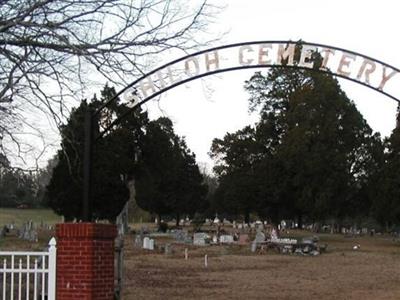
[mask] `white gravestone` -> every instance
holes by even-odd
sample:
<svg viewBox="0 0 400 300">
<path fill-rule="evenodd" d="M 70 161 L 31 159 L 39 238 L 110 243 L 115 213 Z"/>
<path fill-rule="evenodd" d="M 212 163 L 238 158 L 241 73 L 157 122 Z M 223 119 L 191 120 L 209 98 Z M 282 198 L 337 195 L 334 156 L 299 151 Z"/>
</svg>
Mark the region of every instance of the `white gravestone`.
<svg viewBox="0 0 400 300">
<path fill-rule="evenodd" d="M 154 239 L 150 239 L 149 242 L 149 248 L 147 249 L 151 250 L 154 250 Z"/>
<path fill-rule="evenodd" d="M 234 240 L 232 235 L 221 235 L 220 238 L 220 243 L 225 244 L 223 243 L 229 244 L 234 242 Z"/>
<path fill-rule="evenodd" d="M 209 240 L 209 236 L 205 233 L 199 232 L 201 233 L 194 233 L 193 242 L 194 245 L 202 246 L 206 245 L 208 240 Z"/>
</svg>

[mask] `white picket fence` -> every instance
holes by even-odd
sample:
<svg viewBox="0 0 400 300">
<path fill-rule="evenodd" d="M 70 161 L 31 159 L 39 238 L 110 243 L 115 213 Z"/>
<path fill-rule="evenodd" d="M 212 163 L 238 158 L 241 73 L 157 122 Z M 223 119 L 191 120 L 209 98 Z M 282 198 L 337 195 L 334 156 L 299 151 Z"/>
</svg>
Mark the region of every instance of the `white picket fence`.
<svg viewBox="0 0 400 300">
<path fill-rule="evenodd" d="M 2 296 L 2 300 L 8 299 L 12 300 L 16 299 L 20 300 L 39 299 L 55 300 L 56 290 L 56 241 L 53 237 L 49 243 L 49 249 L 45 252 L 40 252 L 0 251 L 0 258 L 3 262 L 0 266 L 0 283 L 1 289 L 0 296 Z"/>
</svg>

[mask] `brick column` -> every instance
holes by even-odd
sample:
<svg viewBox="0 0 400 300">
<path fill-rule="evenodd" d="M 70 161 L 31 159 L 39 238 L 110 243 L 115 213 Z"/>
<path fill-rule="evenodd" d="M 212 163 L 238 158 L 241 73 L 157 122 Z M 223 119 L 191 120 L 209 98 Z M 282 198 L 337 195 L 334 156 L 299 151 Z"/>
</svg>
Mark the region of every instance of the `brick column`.
<svg viewBox="0 0 400 300">
<path fill-rule="evenodd" d="M 84 300 L 112 300 L 114 296 L 114 242 L 117 232 L 115 225 L 91 223 L 65 223 L 56 225 L 57 251 L 56 300 L 71 300 L 75 299 Z"/>
</svg>

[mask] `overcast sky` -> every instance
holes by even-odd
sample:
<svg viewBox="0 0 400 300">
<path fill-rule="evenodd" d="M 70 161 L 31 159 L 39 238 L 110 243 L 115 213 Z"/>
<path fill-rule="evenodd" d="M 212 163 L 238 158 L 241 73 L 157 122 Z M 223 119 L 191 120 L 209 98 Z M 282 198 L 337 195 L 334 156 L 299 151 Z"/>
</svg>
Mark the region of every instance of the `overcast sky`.
<svg viewBox="0 0 400 300">
<path fill-rule="evenodd" d="M 374 1 L 338 0 L 333 1 L 311 0 L 288 0 L 284 1 L 254 0 L 210 0 L 217 5 L 225 7 L 215 18 L 215 23 L 209 29 L 210 35 L 227 32 L 220 41 L 210 46 L 214 46 L 250 41 L 287 40 L 311 42 L 334 46 L 361 53 L 400 68 L 400 41 L 397 34 L 400 24 L 397 1 L 389 0 Z M 208 165 L 210 171 L 213 163 L 208 154 L 212 140 L 217 137 L 221 138 L 228 132 L 233 132 L 256 121 L 257 117 L 248 113 L 248 97 L 243 88 L 244 82 L 256 71 L 253 69 L 224 73 L 201 80 L 196 80 L 173 89 L 163 94 L 159 101 L 154 101 L 147 105 L 151 119 L 163 115 L 170 117 L 174 123 L 176 133 L 185 137 L 189 148 L 196 153 L 197 161 Z M 394 128 L 397 103 L 384 95 L 350 81 L 340 80 L 340 84 L 350 98 L 356 103 L 357 107 L 372 128 L 385 136 L 389 135 Z M 40 166 L 44 166 L 49 158 L 53 156 L 59 144 L 59 137 L 54 132 L 53 147 L 48 147 L 41 157 Z M 160 62 L 161 65 L 180 57 L 165 55 Z M 38 145 L 38 151 L 43 151 L 43 145 Z M 50 133 L 45 142 L 49 142 Z M 25 161 L 29 164 L 29 158 Z"/>
<path fill-rule="evenodd" d="M 396 34 L 400 26 L 397 1 L 390 0 L 372 1 L 339 0 L 331 1 L 303 0 L 299 1 L 291 0 L 282 1 L 242 0 L 221 1 L 213 2 L 226 7 L 217 17 L 217 23 L 212 26 L 212 32 L 229 31 L 219 43 L 214 46 L 239 42 L 265 40 L 299 40 L 330 45 L 358 52 L 400 68 L 400 42 Z M 249 116 L 247 102 L 248 96 L 243 89 L 244 80 L 249 79 L 255 70 L 246 71 L 242 70 L 209 77 L 205 80 L 197 80 L 183 86 L 178 87 L 164 94 L 159 101 L 149 105 L 148 108 L 153 118 L 163 113 L 174 121 L 176 133 L 185 136 L 190 149 L 196 153 L 198 162 L 206 162 L 211 168 L 212 162 L 208 156 L 212 139 L 216 137 L 222 138 L 226 132 L 233 132 L 255 121 L 257 116 Z M 370 89 L 349 81 L 340 80 L 340 84 L 350 98 L 356 103 L 357 107 L 373 129 L 385 136 L 390 134 L 395 124 L 396 102 Z"/>
</svg>

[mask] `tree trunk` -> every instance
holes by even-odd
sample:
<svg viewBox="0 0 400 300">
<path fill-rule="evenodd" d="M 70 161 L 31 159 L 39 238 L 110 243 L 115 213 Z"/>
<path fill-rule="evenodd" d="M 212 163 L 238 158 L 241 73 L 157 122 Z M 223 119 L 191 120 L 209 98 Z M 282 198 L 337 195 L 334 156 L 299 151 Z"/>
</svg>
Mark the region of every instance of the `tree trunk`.
<svg viewBox="0 0 400 300">
<path fill-rule="evenodd" d="M 343 230 L 342 231 L 343 227 L 342 220 L 339 220 L 338 223 L 338 233 L 341 234 Z"/>
<path fill-rule="evenodd" d="M 245 212 L 245 223 L 248 224 L 249 224 L 250 220 L 250 213 L 249 212 Z"/>
<path fill-rule="evenodd" d="M 390 221 L 386 221 L 385 224 L 385 228 L 387 234 L 390 230 L 391 224 L 391 222 Z"/>
<path fill-rule="evenodd" d="M 298 216 L 298 228 L 301 229 L 302 229 L 303 225 L 302 215 L 300 213 Z"/>
</svg>

